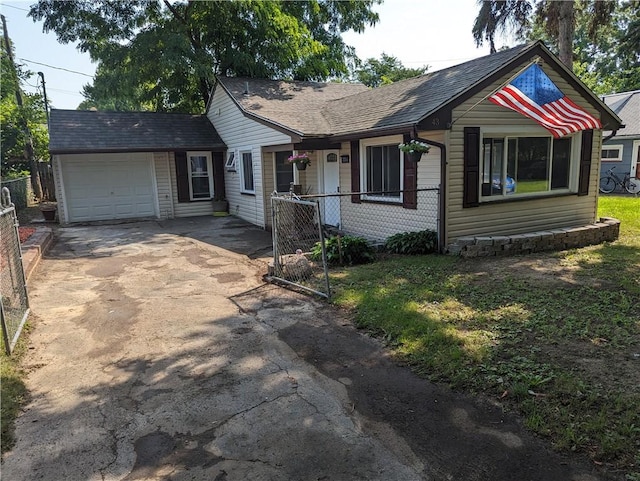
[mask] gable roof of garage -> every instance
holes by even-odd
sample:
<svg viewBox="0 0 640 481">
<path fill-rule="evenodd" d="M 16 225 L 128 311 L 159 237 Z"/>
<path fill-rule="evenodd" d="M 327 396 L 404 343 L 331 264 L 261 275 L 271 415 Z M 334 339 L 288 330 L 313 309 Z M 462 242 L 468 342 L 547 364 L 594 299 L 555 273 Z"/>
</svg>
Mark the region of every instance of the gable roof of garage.
<svg viewBox="0 0 640 481">
<path fill-rule="evenodd" d="M 224 143 L 206 116 L 186 114 L 149 112 L 111 112 L 52 109 L 50 117 L 49 136 L 50 134 L 49 150 L 51 154 L 102 152 L 144 152 L 198 150 L 218 150 L 227 148 Z"/>
</svg>

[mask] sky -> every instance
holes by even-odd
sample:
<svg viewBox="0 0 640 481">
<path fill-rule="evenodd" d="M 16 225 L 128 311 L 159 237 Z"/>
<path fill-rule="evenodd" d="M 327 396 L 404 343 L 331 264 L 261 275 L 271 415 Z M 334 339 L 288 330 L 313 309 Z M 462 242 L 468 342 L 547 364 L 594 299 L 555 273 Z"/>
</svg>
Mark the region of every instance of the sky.
<svg viewBox="0 0 640 481">
<path fill-rule="evenodd" d="M 476 48 L 471 31 L 478 8 L 476 0 L 387 0 L 382 4 L 374 7 L 381 19 L 376 26 L 367 28 L 363 34 L 347 33 L 343 35 L 346 43 L 355 47 L 357 55 L 362 59 L 379 58 L 382 53 L 395 56 L 407 67 L 417 68 L 428 64 L 430 71 L 439 70 L 489 53 L 488 46 Z M 74 109 L 84 100 L 81 92 L 83 85 L 91 83 L 96 65 L 91 62 L 88 54 L 82 53 L 72 44 L 63 45 L 58 42 L 54 33 L 43 34 L 41 22 L 36 23 L 26 14 L 32 1 L 0 1 L 0 12 L 6 17 L 8 33 L 14 44 L 16 61 L 24 65 L 34 74 L 23 87 L 26 92 L 35 92 L 41 85 L 37 72 L 44 72 L 47 95 L 53 108 Z"/>
</svg>

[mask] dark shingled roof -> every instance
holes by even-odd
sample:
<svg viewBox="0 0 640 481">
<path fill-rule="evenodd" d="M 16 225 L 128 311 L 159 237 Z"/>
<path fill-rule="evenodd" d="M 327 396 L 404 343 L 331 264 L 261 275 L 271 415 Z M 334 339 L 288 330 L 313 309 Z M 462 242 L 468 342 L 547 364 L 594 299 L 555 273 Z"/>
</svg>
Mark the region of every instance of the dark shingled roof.
<svg viewBox="0 0 640 481">
<path fill-rule="evenodd" d="M 615 138 L 634 136 L 640 137 L 640 90 L 625 92 L 614 94 L 604 96 L 604 101 L 622 120 L 625 127 L 617 131 Z"/>
<path fill-rule="evenodd" d="M 323 112 L 331 124 L 334 135 L 415 124 L 455 98 L 526 51 L 532 48 L 535 44 L 526 44 L 482 57 L 448 68 L 376 88 L 338 101 L 330 102 Z"/>
<path fill-rule="evenodd" d="M 220 83 L 247 115 L 274 127 L 303 137 L 334 136 L 338 137 L 409 128 L 442 108 L 449 108 L 483 82 L 507 72 L 519 63 L 529 62 L 536 54 L 554 58 L 542 43 L 537 41 L 485 56 L 448 68 L 372 89 L 359 84 L 296 82 L 257 79 L 219 78 Z M 591 103 L 601 111 L 610 125 L 617 125 L 619 121 L 607 108 L 574 77 L 570 81 L 590 99 Z M 567 72 L 565 76 L 574 76 Z"/>
<path fill-rule="evenodd" d="M 50 138 L 49 149 L 52 154 L 96 152 L 129 152 L 224 149 L 225 145 L 206 116 L 186 114 L 147 112 L 111 112 L 52 109 L 50 117 Z"/>
<path fill-rule="evenodd" d="M 251 116 L 279 126 L 294 133 L 307 136 L 323 136 L 331 134 L 331 127 L 321 111 L 329 101 L 343 99 L 354 94 L 369 90 L 363 84 L 343 83 L 328 83 L 223 77 L 218 77 L 219 82 L 241 108 L 245 112 Z"/>
</svg>

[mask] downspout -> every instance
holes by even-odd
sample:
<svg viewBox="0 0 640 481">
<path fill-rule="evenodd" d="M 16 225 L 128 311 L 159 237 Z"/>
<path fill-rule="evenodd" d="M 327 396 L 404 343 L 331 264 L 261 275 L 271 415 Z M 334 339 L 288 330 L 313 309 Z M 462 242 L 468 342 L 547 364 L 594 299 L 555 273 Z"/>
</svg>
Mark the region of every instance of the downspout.
<svg viewBox="0 0 640 481">
<path fill-rule="evenodd" d="M 613 130 L 611 134 L 607 136 L 602 139 L 602 143 L 603 143 L 614 137 L 617 133 L 617 130 Z M 624 126 L 625 125 L 621 126 L 624 127 Z"/>
<path fill-rule="evenodd" d="M 440 165 L 439 214 L 438 242 L 440 253 L 444 253 L 446 248 L 445 244 L 446 236 L 446 201 L 446 169 L 447 165 L 446 156 L 446 145 L 438 142 L 418 137 L 417 133 L 417 129 L 414 125 L 414 129 L 412 136 L 414 139 L 439 148 L 440 150 Z"/>
</svg>

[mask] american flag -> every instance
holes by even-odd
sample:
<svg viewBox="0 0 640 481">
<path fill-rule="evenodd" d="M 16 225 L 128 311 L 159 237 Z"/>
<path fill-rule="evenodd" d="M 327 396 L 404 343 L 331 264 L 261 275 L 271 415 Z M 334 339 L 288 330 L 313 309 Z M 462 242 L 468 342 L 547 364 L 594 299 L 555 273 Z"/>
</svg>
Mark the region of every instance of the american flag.
<svg viewBox="0 0 640 481">
<path fill-rule="evenodd" d="M 503 87 L 490 96 L 489 100 L 494 103 L 516 111 L 532 119 L 551 132 L 554 137 L 558 138 L 581 130 L 596 129 L 601 129 L 602 125 L 600 121 L 578 106 L 566 96 L 562 92 L 551 80 L 538 64 L 533 64 Z"/>
</svg>

